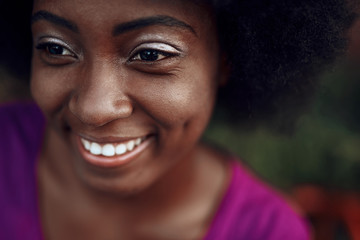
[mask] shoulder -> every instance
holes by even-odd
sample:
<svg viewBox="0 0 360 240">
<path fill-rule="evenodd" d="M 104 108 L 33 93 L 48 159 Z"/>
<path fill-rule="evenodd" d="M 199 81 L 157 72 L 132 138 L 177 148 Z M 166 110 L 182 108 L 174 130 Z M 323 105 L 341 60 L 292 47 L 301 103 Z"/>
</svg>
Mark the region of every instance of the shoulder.
<svg viewBox="0 0 360 240">
<path fill-rule="evenodd" d="M 294 212 L 283 198 L 274 189 L 267 185 L 240 164 L 233 162 L 233 189 L 228 189 L 233 192 L 233 202 L 235 211 L 237 215 L 234 216 L 234 220 L 244 219 L 247 225 L 247 232 L 245 228 L 244 230 L 246 234 L 253 235 L 248 239 L 285 239 L 302 240 L 309 239 L 307 226 L 305 220 L 303 219 Z M 233 231 L 236 235 L 237 230 Z"/>
<path fill-rule="evenodd" d="M 39 135 L 39 131 L 41 131 L 44 126 L 44 118 L 40 110 L 34 103 L 30 102 L 24 103 L 18 103 L 4 104 L 0 105 L 0 128 L 2 135 L 0 141 L 10 144 L 16 139 L 30 140 L 34 140 L 34 137 Z"/>
<path fill-rule="evenodd" d="M 26 125 L 30 125 L 35 124 L 34 128 L 38 125 L 42 125 L 44 120 L 42 114 L 40 110 L 35 103 L 31 102 L 25 102 L 21 103 L 0 104 L 0 121 L 1 125 L 0 126 L 2 129 L 6 129 L 12 125 L 18 127 Z"/>
<path fill-rule="evenodd" d="M 18 164 L 21 159 L 29 158 L 37 154 L 38 149 L 41 142 L 44 125 L 44 118 L 38 107 L 34 103 L 28 102 L 30 103 L 13 103 L 0 105 L 0 130 L 1 134 L 0 139 L 0 165 L 4 164 L 8 167 L 13 164 Z"/>
<path fill-rule="evenodd" d="M 285 239 L 300 240 L 309 240 L 309 230 L 306 221 L 295 213 L 281 196 L 274 190 L 256 177 L 240 164 L 235 161 L 231 162 L 232 176 L 229 186 L 218 211 L 215 221 L 223 225 L 219 228 L 220 236 L 224 239 L 279 240 Z M 217 224 L 214 222 L 215 228 Z"/>
<path fill-rule="evenodd" d="M 19 150 L 24 151 L 31 155 L 38 151 L 37 146 L 42 138 L 42 134 L 44 126 L 44 118 L 40 110 L 34 103 L 30 102 L 24 103 L 16 103 L 6 104 L 0 105 L 0 130 L 1 134 L 0 139 L 0 149 L 5 149 L 0 154 L 0 158 L 4 158 L 4 154 L 9 155 L 15 153 L 19 153 Z"/>
<path fill-rule="evenodd" d="M 43 135 L 44 123 L 44 118 L 41 112 L 35 104 L 30 102 L 28 103 L 16 103 L 0 105 L 0 168 L 4 171 L 1 175 L 2 178 L 6 177 L 8 181 L 11 180 L 18 181 L 28 175 L 39 150 Z"/>
<path fill-rule="evenodd" d="M 0 105 L 0 195 L 5 197 L 0 198 L 0 211 L 2 214 L 0 217 L 0 225 L 4 226 L 3 230 L 0 234 L 0 239 L 28 239 L 28 236 L 38 236 L 37 217 L 35 162 L 42 140 L 44 124 L 44 119 L 39 109 L 32 103 L 15 103 Z M 22 232 L 17 230 L 22 228 Z"/>
</svg>

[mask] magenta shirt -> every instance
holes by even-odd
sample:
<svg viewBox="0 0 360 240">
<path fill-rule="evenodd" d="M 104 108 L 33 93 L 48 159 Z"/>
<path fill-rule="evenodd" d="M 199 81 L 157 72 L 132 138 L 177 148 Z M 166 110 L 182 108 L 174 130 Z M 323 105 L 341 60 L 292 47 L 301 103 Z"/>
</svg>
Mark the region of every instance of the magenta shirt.
<svg viewBox="0 0 360 240">
<path fill-rule="evenodd" d="M 37 106 L 32 103 L 13 104 L 0 107 L 0 212 L 0 239 L 9 240 L 38 240 L 42 238 L 37 199 L 36 168 L 36 159 L 41 146 L 45 123 L 44 118 Z M 247 172 L 238 162 L 231 160 L 232 176 L 228 187 L 209 228 L 203 240 L 309 240 L 309 234 L 306 222 L 292 211 L 285 202 L 271 189 Z"/>
<path fill-rule="evenodd" d="M 278 194 L 272 189 L 244 169 L 238 161 L 232 160 L 231 163 L 232 175 L 230 183 L 204 240 L 214 240 L 218 239 L 231 240 L 306 240 L 310 239 L 309 228 L 306 220 L 298 216 Z"/>
</svg>

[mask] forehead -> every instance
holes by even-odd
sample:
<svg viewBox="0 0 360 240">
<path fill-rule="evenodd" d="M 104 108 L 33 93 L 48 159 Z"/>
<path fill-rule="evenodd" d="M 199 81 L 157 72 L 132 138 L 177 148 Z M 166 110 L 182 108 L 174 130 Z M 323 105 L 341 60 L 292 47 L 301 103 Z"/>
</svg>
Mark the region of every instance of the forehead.
<svg viewBox="0 0 360 240">
<path fill-rule="evenodd" d="M 104 28 L 110 27 L 115 24 L 153 16 L 169 16 L 182 22 L 194 29 L 199 33 L 206 32 L 215 25 L 210 8 L 206 5 L 192 2 L 187 0 L 35 0 L 34 3 L 33 13 L 44 10 L 55 14 L 70 20 L 80 25 Z"/>
</svg>

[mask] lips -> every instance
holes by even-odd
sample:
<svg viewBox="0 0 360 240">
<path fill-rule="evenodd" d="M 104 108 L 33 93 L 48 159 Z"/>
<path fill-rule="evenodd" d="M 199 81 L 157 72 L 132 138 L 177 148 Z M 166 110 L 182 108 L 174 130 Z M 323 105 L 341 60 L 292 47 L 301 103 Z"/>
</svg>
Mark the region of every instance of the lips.
<svg viewBox="0 0 360 240">
<path fill-rule="evenodd" d="M 113 167 L 120 166 L 129 162 L 133 160 L 145 150 L 150 144 L 153 140 L 155 136 L 145 136 L 141 137 L 131 138 L 125 141 L 111 141 L 113 142 L 94 141 L 78 136 L 77 135 L 79 151 L 82 156 L 84 160 L 93 165 L 104 167 Z"/>
</svg>

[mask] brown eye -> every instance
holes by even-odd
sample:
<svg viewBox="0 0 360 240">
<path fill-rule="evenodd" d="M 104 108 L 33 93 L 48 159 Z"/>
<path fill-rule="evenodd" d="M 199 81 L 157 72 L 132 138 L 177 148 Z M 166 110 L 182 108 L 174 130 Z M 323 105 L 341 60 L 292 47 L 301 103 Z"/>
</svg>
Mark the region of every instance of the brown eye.
<svg viewBox="0 0 360 240">
<path fill-rule="evenodd" d="M 159 56 L 159 52 L 154 50 L 144 50 L 139 53 L 140 59 L 146 61 L 154 61 L 158 60 Z"/>
<path fill-rule="evenodd" d="M 133 60 L 150 61 L 157 61 L 163 59 L 172 55 L 173 54 L 162 52 L 157 50 L 151 49 L 145 49 L 147 50 L 142 50 L 137 53 L 132 59 Z"/>
<path fill-rule="evenodd" d="M 49 40 L 50 41 L 45 41 L 38 43 L 35 47 L 38 53 L 35 55 L 37 56 L 45 63 L 50 66 L 62 66 L 70 64 L 75 62 L 78 60 L 78 56 L 72 50 L 71 51 L 69 46 Z"/>
<path fill-rule="evenodd" d="M 65 47 L 62 46 L 58 44 L 50 43 L 42 43 L 38 45 L 37 44 L 36 49 L 41 50 L 43 50 L 50 55 L 59 56 L 75 56 L 72 52 Z"/>
<path fill-rule="evenodd" d="M 64 51 L 64 48 L 58 45 L 52 45 L 54 44 L 50 45 L 47 47 L 47 51 L 51 54 L 58 55 L 62 55 Z"/>
<path fill-rule="evenodd" d="M 177 49 L 169 44 L 163 43 L 159 43 L 156 42 L 152 43 L 146 43 L 142 44 L 134 49 L 132 54 L 131 55 L 130 62 L 132 61 L 147 62 L 155 62 L 160 61 L 164 59 L 170 58 L 175 56 L 179 56 L 181 52 Z"/>
</svg>

